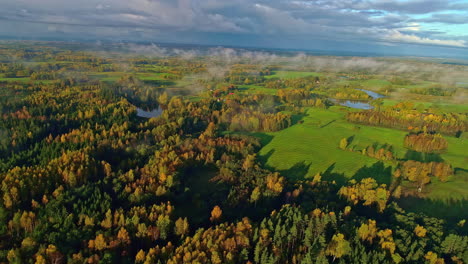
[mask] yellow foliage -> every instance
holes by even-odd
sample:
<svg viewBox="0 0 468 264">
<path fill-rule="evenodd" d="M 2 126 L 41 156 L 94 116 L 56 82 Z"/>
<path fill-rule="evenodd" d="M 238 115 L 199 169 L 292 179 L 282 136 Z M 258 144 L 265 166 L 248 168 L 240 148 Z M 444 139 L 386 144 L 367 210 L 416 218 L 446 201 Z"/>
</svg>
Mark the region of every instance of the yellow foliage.
<svg viewBox="0 0 468 264">
<path fill-rule="evenodd" d="M 421 237 L 425 237 L 427 232 L 427 231 L 423 226 L 417 225 L 414 230 L 414 234 L 415 232 L 416 236 Z"/>
</svg>

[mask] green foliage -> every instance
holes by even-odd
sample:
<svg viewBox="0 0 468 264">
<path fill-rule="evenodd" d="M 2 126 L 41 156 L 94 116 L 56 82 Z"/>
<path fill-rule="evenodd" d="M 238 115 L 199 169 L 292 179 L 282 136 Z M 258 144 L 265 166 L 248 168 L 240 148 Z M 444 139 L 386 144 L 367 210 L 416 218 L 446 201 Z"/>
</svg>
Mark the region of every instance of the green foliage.
<svg viewBox="0 0 468 264">
<path fill-rule="evenodd" d="M 360 112 L 332 105 L 328 98 L 369 99 L 366 93 L 355 89 L 387 87 L 390 83 L 412 85 L 405 75 L 399 79 L 387 72 L 381 76 L 372 75 L 361 69 L 342 74 L 331 68 L 318 73 L 304 64 L 299 72 L 293 65 L 262 65 L 245 57 L 230 64 L 217 57 L 168 56 L 150 58 L 118 53 L 104 57 L 76 46 L 63 44 L 37 45 L 1 43 L 0 52 L 0 120 L 0 262 L 19 263 L 351 263 L 411 263 L 467 260 L 467 240 L 462 221 L 455 228 L 439 219 L 402 211 L 392 200 L 396 191 L 409 195 L 408 181 L 433 188 L 444 181 L 451 186 L 458 184 L 451 179 L 465 169 L 463 160 L 466 146 L 461 137 L 409 139 L 406 146 L 414 150 L 437 153 L 444 161 L 413 161 L 403 145 L 404 132 L 392 128 L 434 131 L 457 136 L 466 130 L 466 114 L 439 110 L 426 112 L 410 103 L 400 103 L 385 109 L 376 99 L 377 111 Z M 158 107 L 164 111 L 158 116 L 147 119 L 137 116 L 137 108 L 152 109 Z M 352 124 L 345 119 L 346 113 L 349 121 L 378 126 L 387 126 L 391 129 Z M 12 55 L 23 63 L 7 62 Z M 227 69 L 215 74 L 210 73 L 221 66 Z M 429 176 L 439 179 L 428 185 Z M 357 179 L 342 187 L 353 175 Z"/>
</svg>

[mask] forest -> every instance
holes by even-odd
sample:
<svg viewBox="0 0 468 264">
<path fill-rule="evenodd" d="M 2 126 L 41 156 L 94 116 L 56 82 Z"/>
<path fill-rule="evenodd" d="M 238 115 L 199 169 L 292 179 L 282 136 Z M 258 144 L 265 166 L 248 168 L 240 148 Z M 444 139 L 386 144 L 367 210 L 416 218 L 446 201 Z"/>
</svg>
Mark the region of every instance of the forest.
<svg viewBox="0 0 468 264">
<path fill-rule="evenodd" d="M 368 58 L 327 57 L 290 53 L 280 55 L 231 49 L 229 57 L 218 51 L 175 50 L 167 54 L 141 54 L 132 52 L 136 47 L 129 44 L 107 44 L 91 50 L 71 43 L 25 42 L 0 42 L 0 263 L 215 263 L 290 263 L 297 264 L 320 263 L 468 263 L 468 135 L 468 87 L 461 85 L 468 72 L 468 66 L 427 62 L 376 58 L 373 67 L 354 67 Z M 391 65 L 405 63 L 420 66 L 404 73 Z M 446 83 L 439 77 L 450 71 L 457 81 Z"/>
</svg>

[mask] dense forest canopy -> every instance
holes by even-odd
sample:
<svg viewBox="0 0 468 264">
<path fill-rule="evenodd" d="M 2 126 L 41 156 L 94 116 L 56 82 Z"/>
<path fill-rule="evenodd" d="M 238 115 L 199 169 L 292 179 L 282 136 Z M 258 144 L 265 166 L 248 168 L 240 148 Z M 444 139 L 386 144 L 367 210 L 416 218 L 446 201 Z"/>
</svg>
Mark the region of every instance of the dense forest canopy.
<svg viewBox="0 0 468 264">
<path fill-rule="evenodd" d="M 462 84 L 468 70 L 465 66 L 413 60 L 308 56 L 304 54 L 277 54 L 217 48 L 205 51 L 170 49 L 156 52 L 133 44 L 94 48 L 64 43 L 21 43 L 0 43 L 0 263 L 353 263 L 468 263 L 467 195 L 468 186 L 467 147 L 468 113 L 467 88 Z M 291 162 L 301 153 L 312 163 L 293 163 L 284 170 L 269 161 L 280 153 L 282 162 Z M 440 208 L 454 208 L 448 213 L 427 214 L 422 202 Z M 366 104 L 369 110 L 344 107 L 348 101 Z M 264 150 L 284 136 L 286 140 L 265 155 Z M 151 118 L 142 117 L 138 112 L 159 109 Z M 318 155 L 302 151 L 306 144 L 318 150 Z M 334 140 L 320 140 L 317 132 Z M 318 165 L 328 166 L 324 170 L 316 169 Z M 375 92 L 383 97 L 376 100 Z"/>
</svg>

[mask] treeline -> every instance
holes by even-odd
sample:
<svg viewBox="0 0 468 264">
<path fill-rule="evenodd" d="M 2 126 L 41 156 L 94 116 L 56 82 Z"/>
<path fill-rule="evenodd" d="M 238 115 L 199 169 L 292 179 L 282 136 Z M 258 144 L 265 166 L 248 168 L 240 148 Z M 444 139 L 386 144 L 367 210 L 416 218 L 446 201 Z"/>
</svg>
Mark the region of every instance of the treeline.
<svg viewBox="0 0 468 264">
<path fill-rule="evenodd" d="M 270 69 L 267 67 L 264 68 L 257 65 L 241 64 L 232 65 L 230 70 L 224 78 L 224 81 L 230 83 L 238 85 L 244 84 L 246 85 L 262 83 L 266 80 L 264 76 L 270 75 L 271 73 Z"/>
<path fill-rule="evenodd" d="M 277 91 L 277 95 L 282 102 L 288 105 L 301 106 L 305 106 L 326 107 L 331 105 L 327 98 L 323 96 L 312 92 L 305 89 L 295 89 L 289 90 L 281 89 Z"/>
<path fill-rule="evenodd" d="M 273 78 L 269 79 L 264 82 L 264 86 L 267 88 L 282 89 L 286 88 L 301 89 L 309 90 L 314 88 L 318 86 L 319 85 L 321 81 L 320 77 L 305 77 L 303 78 L 295 78 L 285 79 Z M 326 79 L 322 78 L 322 81 Z"/>
<path fill-rule="evenodd" d="M 425 129 L 429 132 L 437 132 L 450 135 L 455 135 L 459 136 L 462 132 L 466 132 L 468 129 L 467 114 L 447 113 L 438 114 L 424 113 L 412 110 L 388 109 L 384 111 L 379 111 L 371 110 L 359 112 L 349 112 L 347 115 L 347 120 L 351 122 L 362 124 L 387 127 L 403 129 L 405 130 L 422 131 Z"/>
<path fill-rule="evenodd" d="M 247 113 L 245 112 L 236 114 L 230 118 L 229 123 L 229 130 L 234 131 L 246 131 L 273 132 L 281 130 L 286 128 L 291 125 L 291 116 L 287 114 L 279 113 L 281 112 L 275 114 L 271 113 L 251 112 Z"/>
<path fill-rule="evenodd" d="M 367 100 L 371 98 L 371 97 L 364 92 L 357 89 L 351 88 L 346 88 L 342 87 L 344 88 L 334 89 L 330 89 L 325 92 L 331 97 L 336 99 L 345 100 L 345 99 L 352 100 Z"/>
<path fill-rule="evenodd" d="M 456 92 L 456 88 L 445 88 L 438 86 L 430 86 L 432 87 L 420 88 L 416 88 L 410 89 L 411 94 L 412 93 L 425 95 L 440 96 L 451 96 Z"/>
</svg>

